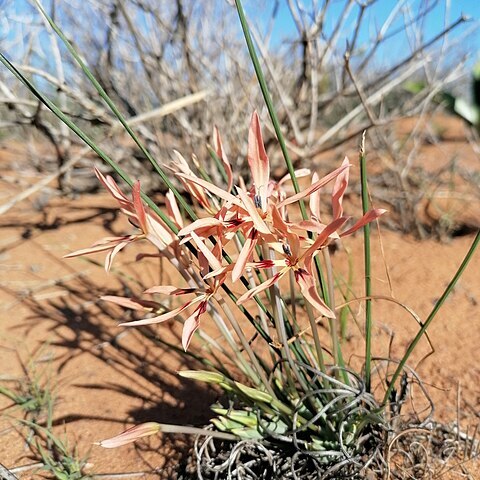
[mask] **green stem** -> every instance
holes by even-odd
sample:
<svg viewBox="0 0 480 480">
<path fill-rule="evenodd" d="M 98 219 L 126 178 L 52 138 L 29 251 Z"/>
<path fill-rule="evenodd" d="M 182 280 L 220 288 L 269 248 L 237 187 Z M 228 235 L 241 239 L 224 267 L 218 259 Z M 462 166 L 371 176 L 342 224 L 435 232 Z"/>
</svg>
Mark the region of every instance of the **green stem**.
<svg viewBox="0 0 480 480">
<path fill-rule="evenodd" d="M 248 49 L 260 87 L 278 140 L 284 157 L 289 174 L 290 174 L 295 193 L 299 193 L 300 189 L 295 173 L 294 167 L 287 148 L 281 128 L 263 72 L 255 49 L 242 4 L 241 0 L 235 0 L 236 7 Z M 302 199 L 299 203 L 303 219 L 306 220 L 308 217 L 304 202 Z"/>
<path fill-rule="evenodd" d="M 367 298 L 365 308 L 365 383 L 367 392 L 370 392 L 371 386 L 371 345 L 372 323 L 372 315 L 371 288 L 371 267 L 370 244 L 370 224 L 368 223 L 363 227 L 364 237 L 364 264 L 365 286 L 365 295 Z M 366 159 L 364 148 L 364 138 L 363 136 L 362 145 L 360 151 L 360 166 L 363 214 L 367 213 L 369 209 L 368 189 L 367 182 Z"/>
<path fill-rule="evenodd" d="M 391 379 L 383 400 L 383 406 L 387 403 L 396 382 L 414 349 L 424 334 L 441 307 L 452 291 L 465 270 L 480 242 L 480 229 L 476 235 L 474 240 L 469 250 L 465 256 L 460 266 L 442 295 L 436 303 L 430 314 L 415 337 L 410 344 L 406 352 L 400 362 Z"/>
<path fill-rule="evenodd" d="M 46 19 L 52 28 L 65 45 L 70 53 L 82 70 L 99 94 L 120 122 L 126 131 L 134 141 L 141 151 L 152 165 L 169 189 L 171 189 L 178 201 L 193 220 L 197 219 L 196 215 L 180 193 L 174 186 L 165 172 L 161 168 L 133 131 L 121 113 L 100 84 L 83 61 L 78 53 L 65 36 L 61 30 L 49 16 L 38 1 L 39 0 L 35 0 L 37 7 L 41 13 Z"/>
<path fill-rule="evenodd" d="M 50 100 L 40 92 L 30 80 L 26 77 L 0 52 L 0 61 L 31 91 L 33 95 L 51 111 L 58 118 L 63 122 L 80 138 L 105 162 L 112 167 L 115 171 L 129 186 L 133 186 L 134 182 L 121 167 L 120 167 L 84 132 L 73 122 Z M 147 204 L 154 210 L 174 233 L 178 233 L 178 228 L 158 207 L 155 203 L 142 192 L 142 197 Z"/>
</svg>

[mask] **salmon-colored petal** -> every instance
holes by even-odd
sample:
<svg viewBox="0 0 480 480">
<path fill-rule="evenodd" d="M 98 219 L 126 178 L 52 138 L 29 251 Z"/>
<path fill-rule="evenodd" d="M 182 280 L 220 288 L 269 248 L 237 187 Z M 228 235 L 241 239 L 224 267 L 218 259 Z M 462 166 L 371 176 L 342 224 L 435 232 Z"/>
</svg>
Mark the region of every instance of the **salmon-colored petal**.
<svg viewBox="0 0 480 480">
<path fill-rule="evenodd" d="M 311 193 L 309 200 L 309 205 L 312 217 L 312 219 L 318 222 L 322 221 L 321 220 L 320 207 L 320 189 L 319 189 Z M 316 184 L 319 180 L 319 177 L 316 171 L 312 175 L 312 185 Z"/>
<path fill-rule="evenodd" d="M 105 261 L 105 268 L 106 272 L 109 272 L 115 256 L 127 245 L 131 242 L 130 241 L 126 241 L 118 244 L 107 254 Z"/>
<path fill-rule="evenodd" d="M 349 229 L 341 233 L 339 237 L 343 237 L 353 233 L 365 225 L 373 221 L 378 218 L 382 215 L 388 211 L 384 209 L 373 209 L 369 211 L 360 219 Z"/>
<path fill-rule="evenodd" d="M 336 232 L 348 219 L 348 217 L 342 217 L 335 220 L 325 227 L 325 228 L 317 237 L 311 247 L 308 248 L 302 255 L 304 262 L 305 267 L 309 273 L 312 273 L 312 266 L 313 258 L 317 251 L 322 248 L 330 236 Z"/>
<path fill-rule="evenodd" d="M 264 260 L 256 262 L 250 262 L 246 263 L 245 268 L 265 269 L 269 268 L 278 267 L 285 267 L 286 265 L 285 260 Z M 217 270 L 212 271 L 203 277 L 206 280 L 227 273 L 233 269 L 236 264 L 232 263 Z"/>
<path fill-rule="evenodd" d="M 139 222 L 139 225 L 144 234 L 148 234 L 148 230 L 145 207 L 144 207 L 141 195 L 140 185 L 140 181 L 137 181 L 134 185 L 132 189 L 133 204 L 137 218 Z"/>
<path fill-rule="evenodd" d="M 297 178 L 302 178 L 310 175 L 311 174 L 311 170 L 307 168 L 302 168 L 294 171 L 296 179 Z M 279 186 L 284 185 L 282 184 L 288 181 L 291 181 L 291 176 L 288 172 L 278 183 Z"/>
<path fill-rule="evenodd" d="M 303 191 L 297 194 L 287 198 L 281 202 L 276 206 L 279 208 L 291 204 L 309 196 L 313 193 L 317 191 L 324 186 L 334 179 L 347 168 L 351 165 L 342 165 L 342 166 L 333 171 Z"/>
<path fill-rule="evenodd" d="M 116 304 L 122 307 L 127 308 L 134 310 L 139 310 L 148 312 L 160 308 L 160 304 L 156 302 L 139 299 L 134 297 L 130 298 L 123 297 L 117 296 L 108 295 L 99 297 L 101 300 Z"/>
<path fill-rule="evenodd" d="M 168 190 L 166 194 L 165 201 L 166 206 L 169 217 L 174 221 L 178 228 L 183 228 L 183 218 L 180 212 L 176 198 L 172 190 Z"/>
<path fill-rule="evenodd" d="M 227 191 L 230 192 L 232 188 L 233 184 L 233 175 L 231 166 L 227 156 L 224 151 L 223 146 L 218 128 L 215 125 L 213 135 L 213 139 L 215 151 L 217 155 L 221 161 L 225 170 L 227 177 Z"/>
<path fill-rule="evenodd" d="M 112 249 L 115 244 L 113 244 L 109 242 L 108 244 L 104 244 L 90 247 L 88 248 L 77 250 L 68 254 L 63 256 L 63 258 L 71 258 L 84 255 L 106 251 Z"/>
<path fill-rule="evenodd" d="M 187 351 L 188 347 L 195 332 L 200 326 L 200 316 L 206 311 L 207 307 L 207 301 L 205 300 L 198 306 L 193 314 L 185 320 L 182 333 L 182 345 L 185 351 Z"/>
<path fill-rule="evenodd" d="M 222 275 L 230 271 L 235 267 L 234 263 L 224 266 L 219 269 L 210 271 L 203 276 L 204 280 L 207 280 L 217 276 Z"/>
<path fill-rule="evenodd" d="M 258 115 L 256 111 L 254 111 L 251 118 L 248 139 L 248 153 L 247 157 L 256 193 L 259 197 L 261 201 L 261 207 L 264 212 L 267 208 L 267 191 L 270 174 L 270 169 L 269 160 L 265 149 Z"/>
<path fill-rule="evenodd" d="M 137 425 L 130 428 L 120 434 L 108 439 L 98 442 L 98 445 L 104 448 L 114 448 L 122 446 L 133 442 L 140 438 L 151 435 L 156 434 L 161 431 L 161 425 L 155 422 L 148 422 L 146 423 Z"/>
<path fill-rule="evenodd" d="M 204 276 L 207 274 L 210 268 L 210 265 L 207 258 L 206 257 L 202 252 L 203 251 L 199 251 L 198 254 L 199 270 L 201 275 Z"/>
<path fill-rule="evenodd" d="M 182 306 L 174 309 L 161 315 L 150 318 L 128 322 L 120 323 L 119 326 L 125 326 L 129 327 L 134 326 L 141 326 L 160 323 L 171 319 L 178 315 L 184 311 L 191 306 L 195 304 L 204 299 L 204 295 L 201 295 L 186 303 Z"/>
<path fill-rule="evenodd" d="M 197 177 L 186 175 L 178 172 L 177 176 L 184 180 L 188 183 L 192 183 L 198 185 L 222 199 L 230 202 L 233 204 L 240 205 L 239 200 L 235 196 L 211 183 Z"/>
<path fill-rule="evenodd" d="M 312 220 L 304 220 L 292 225 L 292 229 L 302 231 L 308 231 L 316 233 L 320 233 L 325 229 L 326 225 L 316 221 Z"/>
<path fill-rule="evenodd" d="M 286 222 L 282 217 L 278 209 L 273 205 L 271 210 L 272 214 L 272 222 L 274 226 L 281 234 L 286 240 L 282 243 L 282 249 L 284 254 L 294 258 L 298 258 L 300 254 L 300 241 L 299 236 L 292 231 L 291 225 Z"/>
<path fill-rule="evenodd" d="M 279 209 L 274 205 L 272 205 L 271 212 L 272 219 L 272 223 L 274 227 L 277 231 L 281 233 L 282 236 L 286 237 L 290 232 L 291 231 L 289 226 L 280 213 Z"/>
<path fill-rule="evenodd" d="M 218 269 L 222 266 L 220 262 L 216 257 L 208 248 L 201 238 L 194 232 L 191 232 L 192 239 L 194 240 L 198 248 L 203 254 L 208 261 L 210 267 L 214 270 Z"/>
<path fill-rule="evenodd" d="M 183 236 L 187 235 L 193 231 L 195 231 L 199 234 L 198 230 L 202 229 L 206 229 L 205 235 L 200 235 L 208 237 L 210 235 L 209 230 L 212 227 L 219 227 L 223 226 L 223 222 L 214 217 L 209 217 L 205 218 L 198 219 L 193 222 L 180 230 L 178 233 L 179 236 Z"/>
<path fill-rule="evenodd" d="M 236 282 L 241 278 L 244 272 L 247 263 L 250 259 L 252 255 L 255 246 L 257 242 L 258 234 L 257 229 L 251 229 L 247 235 L 243 246 L 235 263 L 232 273 L 232 281 Z"/>
<path fill-rule="evenodd" d="M 249 290 L 240 297 L 238 299 L 236 304 L 241 305 L 247 301 L 265 290 L 269 288 L 282 278 L 289 269 L 290 268 L 284 268 L 279 272 L 274 275 L 270 278 L 256 287 Z"/>
<path fill-rule="evenodd" d="M 198 290 L 195 288 L 179 288 L 174 286 L 166 285 L 159 286 L 155 286 L 148 289 L 143 292 L 149 294 L 158 294 L 173 295 L 177 296 L 195 292 Z"/>
<path fill-rule="evenodd" d="M 120 189 L 112 177 L 108 175 L 105 177 L 100 171 L 100 170 L 94 167 L 94 172 L 97 177 L 100 181 L 115 199 L 124 207 L 128 205 L 131 206 L 131 202 L 128 198 Z"/>
<path fill-rule="evenodd" d="M 265 235 L 270 235 L 271 233 L 268 227 L 259 213 L 256 207 L 251 199 L 245 191 L 240 188 L 237 189 L 238 194 L 241 199 L 243 204 L 249 215 L 256 229 L 261 233 Z"/>
<path fill-rule="evenodd" d="M 160 250 L 163 250 L 177 240 L 178 240 L 177 236 L 169 229 L 164 225 L 162 221 L 155 216 L 148 212 L 146 219 L 148 232 L 146 238 Z"/>
<path fill-rule="evenodd" d="M 317 237 L 311 247 L 304 252 L 303 257 L 307 256 L 318 249 L 321 248 L 330 235 L 334 233 L 345 224 L 349 217 L 342 217 L 335 220 L 328 224 Z"/>
<path fill-rule="evenodd" d="M 349 176 L 349 168 L 346 168 L 343 172 L 338 175 L 336 179 L 332 191 L 332 209 L 333 219 L 337 219 L 343 215 L 343 197 L 346 190 L 348 186 Z M 346 156 L 343 162 L 342 161 L 342 166 L 350 166 L 349 160 Z"/>
<path fill-rule="evenodd" d="M 335 318 L 335 314 L 325 303 L 321 298 L 318 293 L 315 283 L 314 277 L 307 272 L 307 271 L 303 269 L 299 269 L 295 271 L 295 278 L 300 287 L 301 293 L 310 304 L 323 315 L 329 318 Z"/>
</svg>

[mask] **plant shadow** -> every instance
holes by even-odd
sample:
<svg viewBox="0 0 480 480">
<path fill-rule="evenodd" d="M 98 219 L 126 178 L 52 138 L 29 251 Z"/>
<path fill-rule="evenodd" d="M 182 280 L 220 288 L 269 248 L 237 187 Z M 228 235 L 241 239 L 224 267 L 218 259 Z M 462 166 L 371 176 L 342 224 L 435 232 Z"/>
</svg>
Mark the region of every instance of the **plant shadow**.
<svg viewBox="0 0 480 480">
<path fill-rule="evenodd" d="M 131 294 L 132 287 L 127 280 L 117 278 L 118 287 L 111 288 L 107 292 L 87 275 L 79 275 L 67 281 L 57 282 L 56 287 L 61 289 L 63 295 L 50 298 L 37 299 L 35 295 L 22 295 L 9 291 L 29 313 L 8 329 L 26 337 L 49 338 L 48 344 L 54 353 L 51 365 L 56 377 L 80 395 L 104 399 L 105 404 L 94 410 L 70 411 L 60 392 L 58 401 L 62 403 L 59 414 L 54 417 L 53 426 L 72 425 L 76 422 L 91 423 L 93 430 L 96 422 L 111 422 L 119 424 L 115 430 L 119 433 L 130 425 L 151 421 L 182 425 L 203 426 L 209 423 L 211 405 L 217 399 L 217 393 L 196 382 L 179 378 L 177 370 L 201 368 L 201 363 L 180 350 L 181 339 L 176 328 L 168 323 L 155 327 L 129 328 L 116 327 L 118 322 L 139 318 L 133 312 L 120 310 L 117 306 L 95 299 L 105 294 L 126 296 Z M 138 442 L 135 449 L 144 466 L 160 478 L 171 478 L 178 465 L 187 463 L 194 440 L 183 435 L 162 435 L 160 445 L 156 439 Z M 71 368 L 75 364 L 82 364 L 91 369 L 101 369 L 107 373 L 91 381 Z M 112 397 L 123 399 L 123 414 L 118 414 L 114 408 L 105 408 Z M 161 468 L 145 453 L 157 451 Z"/>
</svg>

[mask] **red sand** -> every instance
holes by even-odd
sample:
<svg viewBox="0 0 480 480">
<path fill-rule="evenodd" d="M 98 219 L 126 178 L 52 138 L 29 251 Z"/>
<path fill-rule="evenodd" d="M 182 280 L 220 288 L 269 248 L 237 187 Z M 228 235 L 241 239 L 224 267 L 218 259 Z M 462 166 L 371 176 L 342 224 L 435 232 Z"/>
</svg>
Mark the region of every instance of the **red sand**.
<svg viewBox="0 0 480 480">
<path fill-rule="evenodd" d="M 203 424 L 210 416 L 208 408 L 217 395 L 200 385 L 180 380 L 175 372 L 187 364 L 178 354 L 144 341 L 138 331 L 117 328 L 121 310 L 96 302 L 97 297 L 120 287 L 120 277 L 82 259 L 63 260 L 62 255 L 77 248 L 87 246 L 100 237 L 124 232 L 128 226 L 124 220 L 115 218 L 115 204 L 106 194 L 69 201 L 51 198 L 42 212 L 35 211 L 30 200 L 19 204 L 0 219 L 0 348 L 1 380 L 22 376 L 19 358 L 26 364 L 34 358 L 37 372 L 49 372 L 56 394 L 55 427 L 58 434 L 65 432 L 71 445 L 76 444 L 82 456 L 89 452 L 89 472 L 94 473 L 133 472 L 153 472 L 142 478 L 172 478 L 178 460 L 190 443 L 184 438 L 165 435 L 139 445 L 107 450 L 91 444 L 120 432 L 128 424 L 150 420 L 171 423 Z M 435 403 L 436 419 L 448 423 L 456 420 L 458 411 L 463 429 L 477 425 L 480 412 L 480 384 L 479 349 L 480 327 L 479 308 L 480 296 L 479 255 L 478 251 L 476 257 L 428 331 L 436 351 L 417 369 Z M 424 320 L 461 261 L 472 240 L 472 236 L 457 237 L 444 244 L 432 239 L 420 241 L 384 229 L 381 235 L 385 254 L 382 258 L 377 233 L 373 237 L 374 292 L 379 295 L 391 295 L 385 271 L 388 264 L 394 298 L 412 308 Z M 418 328 L 413 319 L 398 305 L 380 300 L 374 303 L 374 355 L 387 356 L 390 332 L 396 333 L 391 354 L 396 358 L 401 355 Z M 5 414 L 0 417 L 0 463 L 11 468 L 33 463 L 23 440 Z M 147 286 L 159 283 L 158 263 L 135 265 L 132 260 L 138 251 L 133 246 L 127 254 L 119 256 L 114 265 L 131 277 L 124 284 L 132 286 L 138 281 Z M 20 185 L 13 185 L 15 170 L 2 177 L 1 204 L 36 180 L 25 175 L 16 177 Z M 357 237 L 344 241 L 354 259 L 356 280 L 355 291 L 361 296 L 362 241 Z M 363 355 L 358 329 L 351 321 L 348 328 L 353 337 L 347 347 L 356 358 Z M 161 325 L 156 328 L 157 334 L 178 344 L 178 326 Z M 334 255 L 334 264 L 343 272 L 348 261 L 344 249 Z M 411 363 L 414 367 L 417 361 L 429 351 L 424 341 Z M 40 471 L 28 470 L 18 473 L 20 478 L 38 478 Z M 2 164 L 11 167 L 14 157 L 4 155 Z M 10 402 L 0 395 L 0 409 Z M 102 263 L 103 255 L 89 257 Z M 471 461 L 466 466 L 471 473 L 475 468 Z"/>
</svg>

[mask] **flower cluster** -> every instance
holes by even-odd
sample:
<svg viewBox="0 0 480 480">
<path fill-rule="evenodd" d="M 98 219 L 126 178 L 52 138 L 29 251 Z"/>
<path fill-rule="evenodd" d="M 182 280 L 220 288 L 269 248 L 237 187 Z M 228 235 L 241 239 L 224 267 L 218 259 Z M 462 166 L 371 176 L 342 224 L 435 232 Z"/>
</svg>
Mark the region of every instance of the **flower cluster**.
<svg viewBox="0 0 480 480">
<path fill-rule="evenodd" d="M 90 248 L 70 253 L 68 257 L 104 251 L 108 252 L 105 266 L 108 271 L 115 255 L 128 244 L 141 239 L 147 239 L 157 247 L 160 255 L 167 256 L 188 283 L 188 288 L 166 285 L 150 287 L 145 293 L 174 296 L 195 295 L 192 299 L 169 311 L 147 318 L 122 324 L 132 326 L 160 323 L 190 311 L 183 325 L 182 344 L 187 349 L 203 315 L 208 311 L 220 288 L 228 280 L 237 281 L 250 271 L 266 271 L 266 280 L 254 285 L 254 277 L 250 275 L 250 288 L 236 300 L 241 305 L 275 285 L 285 276 L 292 274 L 301 294 L 320 316 L 334 318 L 335 314 L 320 295 L 317 275 L 314 266 L 314 257 L 334 240 L 349 235 L 384 213 L 384 209 L 373 209 L 348 228 L 349 217 L 344 215 L 343 198 L 348 185 L 350 164 L 346 157 L 340 167 L 322 178 L 307 169 L 298 170 L 295 177 L 308 177 L 311 184 L 302 191 L 289 196 L 286 187 L 291 180 L 289 174 L 277 182 L 270 178 L 270 163 L 264 145 L 258 116 L 255 111 L 251 120 L 248 141 L 248 160 L 252 181 L 251 187 L 247 188 L 243 179 L 239 178 L 235 186 L 231 167 L 224 150 L 218 130 L 214 130 L 214 151 L 224 168 L 227 180 L 226 190 L 194 173 L 185 159 L 177 152 L 170 168 L 199 207 L 204 216 L 185 226 L 172 192 L 167 193 L 166 203 L 168 216 L 179 229 L 178 236 L 171 231 L 160 217 L 143 204 L 138 181 L 133 187 L 131 200 L 124 195 L 111 177 L 105 177 L 96 169 L 96 175 L 118 202 L 122 211 L 141 232 L 134 235 L 102 239 Z M 158 303 L 110 296 L 103 298 L 123 306 L 153 313 L 162 311 Z M 331 183 L 331 213 L 327 220 L 320 210 L 320 192 Z M 299 202 L 308 202 L 308 218 L 294 220 Z M 225 252 L 230 250 L 232 241 L 239 253 L 232 259 Z"/>
</svg>

